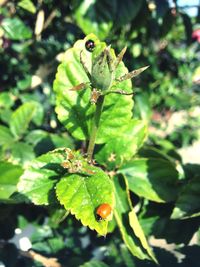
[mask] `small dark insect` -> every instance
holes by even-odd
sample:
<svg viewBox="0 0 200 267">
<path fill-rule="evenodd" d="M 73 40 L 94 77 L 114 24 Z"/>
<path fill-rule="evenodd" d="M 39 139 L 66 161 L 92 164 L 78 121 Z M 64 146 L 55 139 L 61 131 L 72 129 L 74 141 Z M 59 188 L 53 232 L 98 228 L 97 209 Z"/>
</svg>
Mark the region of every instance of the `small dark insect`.
<svg viewBox="0 0 200 267">
<path fill-rule="evenodd" d="M 110 205 L 106 203 L 101 204 L 97 209 L 96 212 L 96 217 L 97 221 L 105 220 L 109 218 L 112 212 L 112 209 Z"/>
<path fill-rule="evenodd" d="M 87 49 L 90 53 L 91 52 L 94 50 L 95 46 L 95 44 L 93 40 L 87 40 L 85 44 L 86 51 Z"/>
</svg>

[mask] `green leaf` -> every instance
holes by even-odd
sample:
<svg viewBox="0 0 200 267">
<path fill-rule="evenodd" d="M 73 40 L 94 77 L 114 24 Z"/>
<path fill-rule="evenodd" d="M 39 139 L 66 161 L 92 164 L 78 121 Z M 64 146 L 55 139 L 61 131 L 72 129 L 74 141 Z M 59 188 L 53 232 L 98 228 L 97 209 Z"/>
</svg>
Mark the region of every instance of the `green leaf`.
<svg viewBox="0 0 200 267">
<path fill-rule="evenodd" d="M 124 1 L 116 0 L 106 0 L 102 1 L 92 0 L 84 0 L 78 5 L 74 12 L 74 16 L 76 21 L 78 25 L 86 35 L 92 32 L 97 35 L 101 39 L 105 39 L 110 33 L 112 29 L 123 25 L 129 22 L 136 17 L 141 8 L 144 2 L 140 0 L 128 0 Z"/>
<path fill-rule="evenodd" d="M 26 142 L 34 146 L 34 150 L 35 152 L 38 156 L 56 148 L 58 148 L 66 146 L 69 148 L 73 148 L 74 147 L 72 138 L 66 133 L 60 134 L 62 135 L 55 134 L 51 134 L 45 131 L 41 130 L 33 130 L 28 133 L 25 138 Z"/>
<path fill-rule="evenodd" d="M 12 106 L 14 103 L 14 96 L 10 95 L 12 94 L 7 92 L 3 92 L 1 93 L 0 94 L 0 108 L 8 108 L 12 107 Z"/>
<path fill-rule="evenodd" d="M 88 262 L 87 262 L 82 265 L 78 266 L 81 267 L 110 267 L 108 265 L 101 261 L 96 260 L 92 260 Z"/>
<path fill-rule="evenodd" d="M 35 112 L 33 116 L 32 120 L 37 126 L 41 126 L 43 124 L 44 114 L 44 108 L 42 104 L 36 101 L 32 102 L 36 105 Z"/>
<path fill-rule="evenodd" d="M 138 153 L 140 157 L 145 158 L 154 158 L 161 159 L 169 161 L 173 163 L 174 162 L 174 158 L 173 158 L 166 154 L 161 150 L 158 149 L 153 146 L 144 145 L 140 150 Z"/>
<path fill-rule="evenodd" d="M 87 58 L 87 63 L 88 69 L 91 69 L 92 59 L 92 54 L 85 49 L 85 41 L 92 38 L 96 42 L 100 41 L 92 34 L 83 39 L 78 41 L 74 45 L 74 47 L 68 50 L 65 55 L 65 61 L 59 65 L 54 84 L 54 90 L 56 93 L 56 113 L 58 114 L 58 118 L 75 138 L 82 140 L 88 140 L 89 138 L 91 123 L 95 107 L 90 102 L 90 88 L 78 91 L 71 91 L 70 89 L 79 84 L 84 82 L 88 83 L 89 81 L 87 76 L 80 62 L 80 52 L 82 51 L 83 58 Z M 101 118 L 96 143 L 102 143 L 110 139 L 110 136 L 115 137 L 118 131 L 121 131 L 122 127 L 131 119 L 132 115 L 133 102 L 131 97 L 122 95 L 110 94 L 105 97 L 105 101 Z M 129 92 L 132 91 L 131 81 L 127 80 L 118 85 L 116 89 L 121 89 Z M 129 71 L 127 69 L 121 61 L 116 71 L 116 79 Z"/>
<path fill-rule="evenodd" d="M 107 233 L 108 220 L 103 220 L 98 222 L 96 218 L 96 210 L 98 206 L 104 203 L 108 203 L 113 209 L 115 205 L 114 196 L 114 191 L 113 184 L 108 176 L 99 168 L 91 166 L 87 168 L 95 173 L 90 175 L 72 174 L 67 175 L 62 178 L 58 183 L 56 187 L 56 192 L 58 199 L 62 205 L 64 205 L 65 209 L 70 211 L 77 219 L 81 220 L 83 225 L 95 230 L 101 235 L 105 236 Z"/>
<path fill-rule="evenodd" d="M 60 150 L 55 150 L 45 154 L 32 161 L 26 169 L 24 173 L 20 178 L 18 186 L 18 191 L 24 195 L 34 203 L 40 205 L 46 205 L 54 201 L 54 187 L 57 180 L 63 173 L 62 169 L 63 169 L 60 165 L 65 159 L 63 153 L 64 149 L 58 149 Z"/>
<path fill-rule="evenodd" d="M 29 12 L 34 14 L 36 12 L 36 8 L 32 1 L 30 0 L 21 0 L 18 4 L 18 6 L 28 11 L 29 11 Z"/>
<path fill-rule="evenodd" d="M 5 109 L 0 110 L 0 120 L 6 124 L 7 125 L 9 125 L 12 115 L 13 111 L 10 109 L 5 108 Z"/>
<path fill-rule="evenodd" d="M 13 165 L 12 163 L 6 162 L 0 162 L 0 200 L 7 200 L 16 190 L 16 186 L 18 182 L 19 178 L 23 172 L 22 168 L 21 167 L 17 165 Z"/>
<path fill-rule="evenodd" d="M 20 90 L 25 90 L 31 87 L 32 77 L 31 75 L 27 75 L 23 78 L 25 79 L 19 80 L 17 82 L 17 88 Z"/>
<path fill-rule="evenodd" d="M 124 266 L 129 267 L 138 267 L 135 264 L 134 258 L 132 256 L 130 252 L 126 246 L 125 244 L 121 244 L 120 247 L 121 256 L 123 260 L 124 264 Z"/>
<path fill-rule="evenodd" d="M 135 119 L 136 120 L 131 120 L 127 125 L 126 127 L 122 128 L 122 130 L 117 132 L 118 136 L 114 138 L 110 138 L 97 154 L 95 156 L 96 160 L 100 163 L 112 169 L 113 168 L 119 167 L 125 161 L 130 160 L 132 156 L 136 153 L 143 143 L 146 137 L 147 133 L 147 129 L 146 124 L 142 121 Z"/>
<path fill-rule="evenodd" d="M 133 211 L 131 212 L 132 208 L 130 202 L 127 190 L 127 186 L 126 181 L 122 176 L 117 177 L 117 175 L 114 179 L 115 189 L 116 207 L 114 211 L 115 218 L 119 227 L 123 239 L 127 247 L 133 255 L 139 258 L 140 259 L 150 259 L 152 257 L 152 253 L 149 248 L 145 240 L 146 240 L 140 226 L 138 227 L 139 223 L 135 214 L 134 215 L 134 221 L 137 221 L 136 228 L 133 224 L 133 219 L 132 217 Z M 142 246 L 145 245 L 144 247 Z"/>
<path fill-rule="evenodd" d="M 38 143 L 43 139 L 47 137 L 48 137 L 49 133 L 48 135 L 48 132 L 41 130 L 35 130 L 31 131 L 27 134 L 25 138 L 26 142 L 35 146 Z"/>
<path fill-rule="evenodd" d="M 139 239 L 143 247 L 147 252 L 150 257 L 151 257 L 156 263 L 157 261 L 151 249 L 148 244 L 142 228 L 140 224 L 138 219 L 134 210 L 133 209 L 130 213 L 129 211 L 129 219 L 130 225 L 132 228 L 135 234 Z"/>
<path fill-rule="evenodd" d="M 115 21 L 116 25 L 113 26 L 121 26 L 126 24 L 132 20 L 136 17 L 140 10 L 144 5 L 144 1 L 142 0 L 125 0 L 127 1 L 116 0 L 117 4 L 117 7 Z"/>
<path fill-rule="evenodd" d="M 118 172 L 123 174 L 126 177 L 131 191 L 140 196 L 155 202 L 169 202 L 175 200 L 177 196 L 178 190 L 178 173 L 175 167 L 171 162 L 161 159 L 142 158 L 133 160 L 122 166 Z"/>
<path fill-rule="evenodd" d="M 152 110 L 150 104 L 149 95 L 144 93 L 140 94 L 139 94 L 135 96 L 135 107 L 138 114 L 141 119 L 144 120 L 149 121 L 151 118 L 152 114 Z"/>
<path fill-rule="evenodd" d="M 18 139 L 22 137 L 22 136 L 26 131 L 28 127 L 30 122 L 34 116 L 37 106 L 34 102 L 27 102 L 19 107 L 18 109 L 13 112 L 12 117 L 10 123 L 10 127 L 11 131 L 16 138 Z"/>
<path fill-rule="evenodd" d="M 77 7 L 79 8 L 75 9 L 74 16 L 76 21 L 78 25 L 83 31 L 86 34 L 93 32 L 100 38 L 103 39 L 109 34 L 111 29 L 113 25 L 113 18 L 115 14 L 116 6 L 116 1 L 110 1 L 106 0 L 106 10 L 105 7 L 105 0 L 102 4 L 101 1 L 91 0 L 85 0 Z"/>
<path fill-rule="evenodd" d="M 10 160 L 15 163 L 20 164 L 24 166 L 26 166 L 29 162 L 35 158 L 35 153 L 34 155 L 33 147 L 30 145 L 26 143 L 22 142 L 13 143 L 11 147 L 10 145 L 11 153 Z"/>
<path fill-rule="evenodd" d="M 192 217 L 199 216 L 200 214 L 200 196 L 199 198 L 200 192 L 200 176 L 198 176 L 188 181 L 188 182 L 182 189 L 177 200 L 175 207 L 171 216 L 172 219 L 178 219 L 188 217 Z"/>
<path fill-rule="evenodd" d="M 0 125 L 0 145 L 7 145 L 5 146 L 12 144 L 14 141 L 14 139 L 8 127 Z"/>
<path fill-rule="evenodd" d="M 4 19 L 1 25 L 5 32 L 5 36 L 9 39 L 13 40 L 17 40 L 30 39 L 32 36 L 32 32 L 30 28 L 26 26 L 22 20 L 16 17 L 14 18 L 8 18 Z"/>
</svg>

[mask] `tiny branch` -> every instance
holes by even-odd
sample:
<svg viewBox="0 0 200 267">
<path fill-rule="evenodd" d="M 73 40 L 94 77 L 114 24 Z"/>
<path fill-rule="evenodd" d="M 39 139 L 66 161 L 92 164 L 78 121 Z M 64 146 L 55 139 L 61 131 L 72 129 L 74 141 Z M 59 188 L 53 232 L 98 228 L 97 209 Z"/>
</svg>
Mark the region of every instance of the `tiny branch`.
<svg viewBox="0 0 200 267">
<path fill-rule="evenodd" d="M 95 145 L 95 143 L 97 132 L 99 125 L 101 114 L 103 106 L 104 101 L 104 97 L 102 94 L 98 99 L 96 104 L 96 108 L 93 119 L 92 125 L 90 138 L 87 153 L 87 158 L 88 162 L 91 162 L 92 160 L 93 153 Z"/>
<path fill-rule="evenodd" d="M 33 260 L 40 262 L 45 267 L 61 267 L 63 266 L 59 263 L 58 262 L 56 258 L 49 258 L 45 257 L 42 255 L 37 253 L 32 250 L 28 250 L 30 251 L 20 251 L 20 254 L 25 257 L 31 258 Z"/>
<path fill-rule="evenodd" d="M 57 15 L 57 11 L 55 10 L 53 10 L 48 17 L 44 23 L 43 30 L 45 30 L 51 23 L 56 16 Z"/>
</svg>

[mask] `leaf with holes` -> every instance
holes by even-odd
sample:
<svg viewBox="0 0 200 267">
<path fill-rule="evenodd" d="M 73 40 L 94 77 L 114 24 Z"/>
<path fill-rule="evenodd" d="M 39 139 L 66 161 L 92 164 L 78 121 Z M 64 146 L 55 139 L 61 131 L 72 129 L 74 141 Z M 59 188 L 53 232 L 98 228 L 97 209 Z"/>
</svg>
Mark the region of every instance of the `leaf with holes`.
<svg viewBox="0 0 200 267">
<path fill-rule="evenodd" d="M 115 205 L 114 192 L 113 184 L 109 177 L 99 168 L 90 166 L 90 170 L 95 173 L 90 175 L 76 174 L 69 174 L 63 177 L 58 183 L 56 187 L 56 191 L 57 197 L 61 204 L 64 205 L 65 209 L 69 211 L 74 214 L 77 219 L 81 220 L 83 225 L 95 230 L 101 235 L 105 236 L 107 233 L 108 220 L 97 221 L 96 214 L 96 210 L 100 204 L 106 203 L 110 205 L 113 209 Z"/>
</svg>

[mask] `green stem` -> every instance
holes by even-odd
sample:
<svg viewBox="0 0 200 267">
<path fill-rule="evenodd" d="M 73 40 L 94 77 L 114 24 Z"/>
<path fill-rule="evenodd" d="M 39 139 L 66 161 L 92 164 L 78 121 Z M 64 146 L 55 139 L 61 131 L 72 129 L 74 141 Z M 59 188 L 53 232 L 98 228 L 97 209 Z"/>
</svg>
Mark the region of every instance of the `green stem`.
<svg viewBox="0 0 200 267">
<path fill-rule="evenodd" d="M 87 158 L 89 162 L 92 160 L 93 153 L 95 145 L 95 143 L 97 132 L 99 125 L 99 123 L 102 111 L 104 99 L 104 97 L 102 94 L 98 99 L 96 104 L 96 108 L 93 119 L 91 133 L 88 147 L 87 152 Z"/>
</svg>

